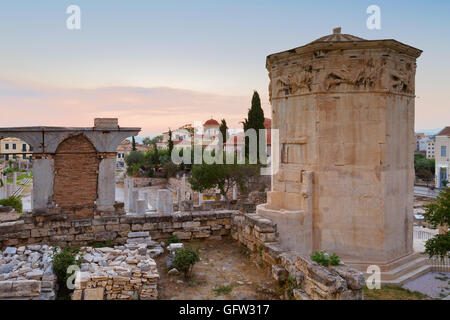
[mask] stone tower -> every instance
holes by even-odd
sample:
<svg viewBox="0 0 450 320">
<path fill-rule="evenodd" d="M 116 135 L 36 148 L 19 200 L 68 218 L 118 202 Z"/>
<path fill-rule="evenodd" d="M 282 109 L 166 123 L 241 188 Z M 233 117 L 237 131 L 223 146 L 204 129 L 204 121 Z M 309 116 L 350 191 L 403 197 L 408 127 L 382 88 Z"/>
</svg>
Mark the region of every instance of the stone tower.
<svg viewBox="0 0 450 320">
<path fill-rule="evenodd" d="M 281 241 L 285 248 L 307 254 L 315 250 L 326 250 L 340 255 L 345 262 L 385 265 L 409 255 L 412 251 L 413 180 L 414 176 L 413 155 L 415 146 L 414 133 L 414 112 L 416 60 L 422 51 L 394 40 L 368 40 L 342 33 L 339 27 L 330 35 L 323 37 L 304 46 L 267 56 L 267 67 L 270 79 L 269 91 L 272 105 L 273 128 L 279 130 L 280 169 L 272 178 L 272 188 L 266 204 L 258 206 L 258 213 L 269 217 L 277 223 Z"/>
</svg>

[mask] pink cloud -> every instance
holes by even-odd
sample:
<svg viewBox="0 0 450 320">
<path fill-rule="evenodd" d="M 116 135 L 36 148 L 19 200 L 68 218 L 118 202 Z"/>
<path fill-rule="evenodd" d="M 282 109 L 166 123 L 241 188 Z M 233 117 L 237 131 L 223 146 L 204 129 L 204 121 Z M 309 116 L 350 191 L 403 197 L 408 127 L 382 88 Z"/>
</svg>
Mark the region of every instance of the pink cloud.
<svg viewBox="0 0 450 320">
<path fill-rule="evenodd" d="M 247 96 L 233 96 L 219 95 L 165 87 L 153 88 L 121 87 L 113 87 L 94 89 L 67 89 L 18 84 L 6 81 L 0 81 L 0 127 L 45 125 L 50 126 L 92 126 L 94 117 L 118 117 L 120 126 L 136 126 L 142 128 L 141 135 L 156 135 L 170 128 L 176 128 L 187 123 L 202 122 L 212 117 L 218 120 L 225 118 L 230 128 L 241 128 L 240 122 L 247 114 L 252 92 Z M 265 110 L 266 115 L 270 115 L 269 110 Z"/>
</svg>

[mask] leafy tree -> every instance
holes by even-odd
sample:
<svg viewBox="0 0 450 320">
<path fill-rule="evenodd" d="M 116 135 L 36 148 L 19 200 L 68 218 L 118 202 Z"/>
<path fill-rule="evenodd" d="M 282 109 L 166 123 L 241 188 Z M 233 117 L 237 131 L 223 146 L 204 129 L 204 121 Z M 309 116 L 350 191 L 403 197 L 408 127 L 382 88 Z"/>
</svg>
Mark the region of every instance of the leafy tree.
<svg viewBox="0 0 450 320">
<path fill-rule="evenodd" d="M 424 220 L 428 222 L 435 228 L 439 226 L 448 227 L 450 224 L 450 188 L 444 188 L 436 199 L 432 203 L 425 205 L 425 209 Z M 425 247 L 425 251 L 430 257 L 437 256 L 443 258 L 447 255 L 450 250 L 450 231 L 445 232 L 447 233 L 437 235 L 426 242 Z"/>
<path fill-rule="evenodd" d="M 229 137 L 227 129 L 228 130 L 227 124 L 225 119 L 222 119 L 221 122 L 219 129 L 221 133 L 223 138 L 223 142 L 225 143 L 228 139 Z"/>
<path fill-rule="evenodd" d="M 257 165 L 251 165 L 237 164 L 235 160 L 232 164 L 225 164 L 225 153 L 223 164 L 214 163 L 210 164 L 203 163 L 192 166 L 191 175 L 189 181 L 193 190 L 201 192 L 212 189 L 218 189 L 221 195 L 223 195 L 227 202 L 230 202 L 227 196 L 227 192 L 236 184 L 242 190 L 246 189 L 246 187 L 249 177 L 257 175 L 259 166 Z"/>
<path fill-rule="evenodd" d="M 414 168 L 416 173 L 422 170 L 426 170 L 434 174 L 435 168 L 435 160 L 433 159 L 426 159 L 424 155 L 422 154 L 415 154 L 414 157 Z"/>
<path fill-rule="evenodd" d="M 127 166 L 131 166 L 135 164 L 141 165 L 144 163 L 145 157 L 144 153 L 143 152 L 134 150 L 135 151 L 131 151 L 125 158 L 125 161 L 127 165 Z"/>
<path fill-rule="evenodd" d="M 162 140 L 162 136 L 160 135 L 159 135 L 152 138 L 148 137 L 144 137 L 142 141 L 144 145 L 149 146 L 154 145 Z"/>
<path fill-rule="evenodd" d="M 260 98 L 258 93 L 255 90 L 252 99 L 251 107 L 248 112 L 248 117 L 242 122 L 244 131 L 251 129 L 255 129 L 257 136 L 257 147 L 256 149 L 259 156 L 259 129 L 264 129 L 264 113 L 261 104 Z M 249 153 L 249 137 L 245 137 L 245 155 L 248 159 Z"/>
<path fill-rule="evenodd" d="M 132 136 L 132 151 L 136 151 L 137 149 L 136 148 L 136 144 L 134 136 Z"/>
<path fill-rule="evenodd" d="M 152 139 L 149 137 L 144 137 L 142 141 L 143 144 L 147 146 L 150 146 L 152 143 Z"/>
</svg>

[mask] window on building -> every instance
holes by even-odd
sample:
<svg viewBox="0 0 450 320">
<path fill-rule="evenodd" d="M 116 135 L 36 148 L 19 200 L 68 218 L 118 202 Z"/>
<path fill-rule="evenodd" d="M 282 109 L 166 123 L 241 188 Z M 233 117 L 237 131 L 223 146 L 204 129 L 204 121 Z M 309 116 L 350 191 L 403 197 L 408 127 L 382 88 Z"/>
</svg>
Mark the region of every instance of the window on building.
<svg viewBox="0 0 450 320">
<path fill-rule="evenodd" d="M 9 143 L 6 143 L 5 146 L 5 150 L 9 150 Z"/>
<path fill-rule="evenodd" d="M 17 147 L 15 143 L 12 144 L 12 149 L 15 150 L 16 150 L 16 146 Z"/>
<path fill-rule="evenodd" d="M 22 144 L 22 151 L 25 152 L 26 152 L 26 144 Z"/>
<path fill-rule="evenodd" d="M 447 147 L 445 146 L 441 146 L 441 156 L 443 157 L 447 156 Z"/>
</svg>

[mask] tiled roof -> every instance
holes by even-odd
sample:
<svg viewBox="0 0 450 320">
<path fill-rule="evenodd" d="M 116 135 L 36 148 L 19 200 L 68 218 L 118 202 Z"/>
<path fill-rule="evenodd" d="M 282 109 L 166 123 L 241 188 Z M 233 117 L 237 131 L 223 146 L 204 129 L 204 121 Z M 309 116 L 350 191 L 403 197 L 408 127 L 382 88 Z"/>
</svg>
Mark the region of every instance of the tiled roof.
<svg viewBox="0 0 450 320">
<path fill-rule="evenodd" d="M 341 28 L 334 28 L 332 34 L 320 38 L 310 43 L 325 42 L 333 42 L 352 41 L 366 41 L 368 40 L 348 34 L 341 34 Z"/>
<path fill-rule="evenodd" d="M 212 119 L 208 120 L 203 124 L 206 125 L 220 125 L 216 120 Z"/>
<path fill-rule="evenodd" d="M 446 127 L 437 134 L 437 136 L 444 136 L 442 135 L 450 136 L 450 126 L 448 126 Z"/>
</svg>

